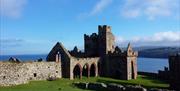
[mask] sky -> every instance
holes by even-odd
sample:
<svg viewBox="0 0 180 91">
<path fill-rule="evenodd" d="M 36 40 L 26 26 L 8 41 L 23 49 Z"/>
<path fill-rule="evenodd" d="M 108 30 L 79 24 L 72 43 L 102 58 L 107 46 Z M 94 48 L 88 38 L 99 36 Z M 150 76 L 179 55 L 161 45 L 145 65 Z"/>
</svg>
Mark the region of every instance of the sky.
<svg viewBox="0 0 180 91">
<path fill-rule="evenodd" d="M 77 46 L 81 49 L 83 49 L 84 41 L 84 34 L 91 34 L 98 31 L 98 25 L 108 25 L 112 27 L 112 31 L 115 36 L 116 41 L 116 45 L 119 45 L 121 47 L 125 47 L 130 42 L 134 47 L 139 46 L 180 46 L 180 0 L 0 0 L 0 55 L 7 55 L 30 54 L 47 54 L 56 43 L 56 42 L 60 42 L 69 50 L 73 49 L 74 46 Z"/>
</svg>

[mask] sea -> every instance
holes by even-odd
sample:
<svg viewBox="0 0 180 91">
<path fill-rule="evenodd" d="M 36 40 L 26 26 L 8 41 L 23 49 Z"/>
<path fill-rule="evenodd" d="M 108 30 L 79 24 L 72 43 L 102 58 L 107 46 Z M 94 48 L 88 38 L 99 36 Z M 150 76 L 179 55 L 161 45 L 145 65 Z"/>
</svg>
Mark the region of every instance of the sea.
<svg viewBox="0 0 180 91">
<path fill-rule="evenodd" d="M 169 67 L 168 63 L 168 59 L 152 58 L 144 58 L 140 57 L 137 59 L 138 71 L 157 73 L 158 73 L 158 70 L 164 70 L 164 67 Z M 20 59 L 18 60 L 25 61 L 36 60 L 40 58 L 43 58 L 41 59 L 45 60 L 47 55 L 45 54 L 41 54 L 43 55 L 0 55 L 0 61 L 7 61 L 10 57 L 14 57 Z"/>
</svg>

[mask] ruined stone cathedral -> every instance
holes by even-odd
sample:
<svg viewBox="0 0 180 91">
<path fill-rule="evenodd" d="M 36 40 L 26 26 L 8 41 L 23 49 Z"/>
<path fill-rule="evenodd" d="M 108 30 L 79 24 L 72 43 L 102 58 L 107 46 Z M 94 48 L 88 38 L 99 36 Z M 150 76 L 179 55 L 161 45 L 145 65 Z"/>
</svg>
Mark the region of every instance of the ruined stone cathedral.
<svg viewBox="0 0 180 91">
<path fill-rule="evenodd" d="M 47 61 L 52 62 L 54 61 L 59 63 L 61 68 L 61 77 L 73 79 L 76 78 L 82 78 L 82 76 L 90 77 L 91 76 L 100 76 L 109 77 L 126 80 L 132 79 L 136 79 L 137 75 L 137 56 L 138 56 L 137 52 L 134 52 L 130 44 L 128 44 L 127 49 L 126 51 L 122 51 L 118 46 L 115 46 L 115 38 L 111 31 L 111 27 L 106 25 L 102 25 L 104 26 L 98 26 L 98 34 L 96 33 L 92 33 L 92 35 L 84 35 L 84 52 L 80 51 L 75 45 L 74 50 L 70 51 L 69 51 L 62 45 L 63 44 L 58 42 L 52 49 L 48 55 L 47 57 Z"/>
<path fill-rule="evenodd" d="M 68 78 L 73 79 L 78 78 L 82 78 L 82 76 L 90 77 L 91 76 L 95 77 L 97 76 L 110 77 L 114 78 L 127 80 L 132 79 L 136 79 L 137 75 L 137 52 L 133 51 L 131 46 L 129 43 L 126 51 L 122 51 L 119 47 L 115 46 L 115 39 L 111 31 L 111 27 L 109 26 L 103 25 L 105 26 L 99 26 L 98 29 L 98 34 L 94 33 L 90 36 L 85 34 L 84 37 L 84 52 L 78 50 L 76 46 L 73 51 L 68 51 L 62 44 L 58 42 L 52 49 L 48 55 L 47 57 L 47 61 L 31 61 L 21 62 L 12 58 L 10 58 L 10 60 L 6 62 L 4 61 L 0 61 L 0 86 L 8 86 L 22 84 L 27 83 L 31 80 L 46 80 L 50 78 Z"/>
</svg>

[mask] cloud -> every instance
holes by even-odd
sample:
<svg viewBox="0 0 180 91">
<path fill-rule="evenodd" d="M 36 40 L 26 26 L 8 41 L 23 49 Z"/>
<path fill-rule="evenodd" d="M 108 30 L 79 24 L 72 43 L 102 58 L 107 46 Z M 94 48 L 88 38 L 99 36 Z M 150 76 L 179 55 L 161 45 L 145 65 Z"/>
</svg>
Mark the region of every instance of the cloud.
<svg viewBox="0 0 180 91">
<path fill-rule="evenodd" d="M 13 18 L 19 18 L 21 15 L 25 5 L 26 5 L 27 1 L 28 0 L 0 0 L 0 14 L 1 16 L 5 16 Z"/>
<path fill-rule="evenodd" d="M 92 8 L 92 10 L 88 12 L 81 13 L 76 17 L 79 19 L 83 19 L 88 17 L 91 16 L 95 15 L 101 12 L 110 4 L 112 4 L 110 3 L 114 0 L 99 0 Z"/>
<path fill-rule="evenodd" d="M 179 46 L 180 44 L 180 32 L 166 31 L 168 32 L 161 32 L 155 33 L 155 34 L 151 36 L 139 37 L 133 37 L 133 39 L 127 40 L 121 37 L 116 37 L 116 44 L 121 46 L 125 46 L 130 42 L 135 46 Z"/>
<path fill-rule="evenodd" d="M 102 9 L 104 9 L 113 1 L 111 0 L 100 0 L 100 1 L 95 4 L 97 5 L 95 5 L 90 13 L 90 15 L 94 15 L 102 11 L 104 10 Z"/>
<path fill-rule="evenodd" d="M 113 10 L 117 10 L 121 11 L 120 12 L 121 15 L 127 18 L 133 18 L 144 17 L 148 19 L 149 20 L 155 20 L 157 18 L 166 17 L 170 17 L 175 19 L 179 19 L 180 13 L 179 14 L 180 5 L 180 1 L 178 0 L 124 0 L 120 1 L 112 0 L 99 0 L 92 8 L 92 10 L 88 12 L 82 13 L 78 16 L 78 18 L 87 17 L 95 15 L 103 11 L 112 3 L 115 5 L 112 7 L 116 7 L 116 9 L 111 9 Z M 119 5 L 122 8 L 119 10 Z M 114 13 L 115 16 L 118 13 Z"/>
<path fill-rule="evenodd" d="M 122 15 L 129 18 L 135 18 L 141 16 L 145 16 L 149 18 L 147 19 L 153 20 L 158 17 L 175 16 L 176 16 L 180 7 L 179 8 L 179 4 L 178 0 L 125 0 L 125 2 L 123 6 L 123 8 L 121 12 Z"/>
</svg>

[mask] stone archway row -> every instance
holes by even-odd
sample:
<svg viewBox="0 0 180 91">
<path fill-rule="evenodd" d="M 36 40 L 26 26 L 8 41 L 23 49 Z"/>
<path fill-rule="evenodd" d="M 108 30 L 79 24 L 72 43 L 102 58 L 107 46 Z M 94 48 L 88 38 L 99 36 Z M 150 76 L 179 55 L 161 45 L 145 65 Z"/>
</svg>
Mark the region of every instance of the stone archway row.
<svg viewBox="0 0 180 91">
<path fill-rule="evenodd" d="M 82 66 L 78 63 L 77 63 L 74 68 L 73 71 L 73 78 L 80 78 L 81 80 L 82 76 L 91 77 L 89 76 L 95 77 L 97 73 L 96 68 L 97 70 L 97 65 L 94 63 L 93 62 L 90 66 L 88 65 L 90 64 L 86 63 Z"/>
</svg>

